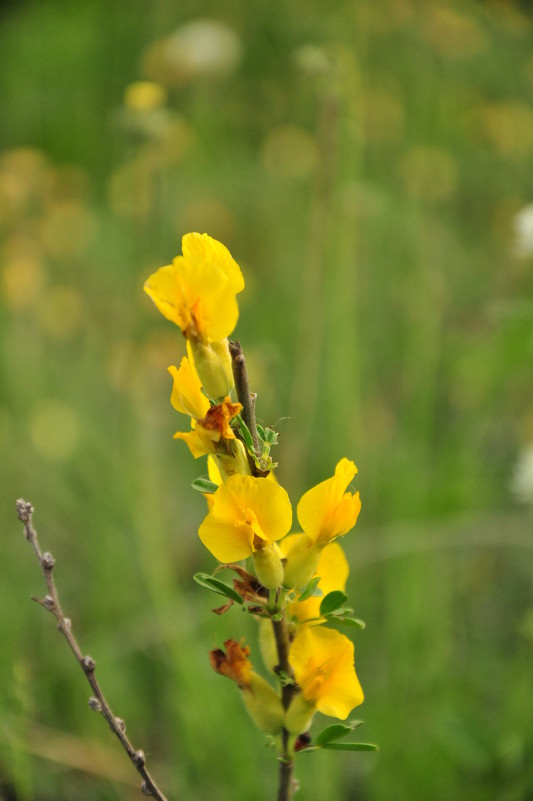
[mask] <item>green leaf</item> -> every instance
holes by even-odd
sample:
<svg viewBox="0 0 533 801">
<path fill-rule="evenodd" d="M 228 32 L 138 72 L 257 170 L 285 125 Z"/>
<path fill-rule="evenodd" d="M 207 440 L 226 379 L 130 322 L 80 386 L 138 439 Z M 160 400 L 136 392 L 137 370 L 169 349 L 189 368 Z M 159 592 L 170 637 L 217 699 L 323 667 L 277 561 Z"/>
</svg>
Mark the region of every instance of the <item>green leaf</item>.
<svg viewBox="0 0 533 801">
<path fill-rule="evenodd" d="M 326 743 L 343 738 L 352 732 L 356 728 L 364 723 L 364 721 L 358 719 L 354 719 L 343 724 L 334 724 L 329 726 L 320 733 L 316 739 L 315 744 L 317 746 L 324 746 Z"/>
<path fill-rule="evenodd" d="M 210 494 L 214 493 L 218 489 L 218 485 L 213 482 L 205 477 L 199 477 L 192 482 L 192 488 L 204 494 Z"/>
<path fill-rule="evenodd" d="M 353 729 L 349 726 L 340 724 L 333 724 L 322 731 L 317 737 L 315 743 L 318 746 L 323 746 L 329 742 L 341 739 L 351 733 Z"/>
<path fill-rule="evenodd" d="M 243 601 L 242 597 L 230 586 L 208 574 L 202 573 L 197 573 L 192 577 L 198 584 L 218 594 L 225 596 L 242 605 Z"/>
<path fill-rule="evenodd" d="M 328 622 L 339 624 L 338 625 L 350 627 L 355 627 L 364 630 L 366 627 L 366 623 L 359 619 L 348 617 L 339 616 L 335 614 L 332 614 L 325 617 Z"/>
<path fill-rule="evenodd" d="M 323 599 L 320 605 L 320 617 L 325 616 L 330 614 L 341 608 L 347 600 L 347 595 L 338 589 L 327 594 Z"/>
<path fill-rule="evenodd" d="M 263 440 L 265 440 L 265 431 L 263 427 L 258 423 L 256 423 L 256 427 L 259 437 Z"/>
<path fill-rule="evenodd" d="M 253 455 L 254 449 L 253 439 L 249 429 L 244 421 L 240 415 L 237 417 L 239 424 L 240 432 L 242 436 L 243 440 L 248 451 L 250 451 Z"/>
<path fill-rule="evenodd" d="M 379 745 L 368 743 L 350 743 L 330 742 L 321 747 L 325 749 L 330 750 L 355 751 L 375 751 L 379 750 Z"/>
<path fill-rule="evenodd" d="M 320 577 L 315 577 L 308 583 L 302 591 L 297 600 L 300 602 L 306 600 L 314 594 L 318 584 L 320 580 Z"/>
<path fill-rule="evenodd" d="M 264 431 L 263 439 L 270 445 L 276 445 L 278 441 L 278 434 L 273 428 L 267 427 Z"/>
</svg>

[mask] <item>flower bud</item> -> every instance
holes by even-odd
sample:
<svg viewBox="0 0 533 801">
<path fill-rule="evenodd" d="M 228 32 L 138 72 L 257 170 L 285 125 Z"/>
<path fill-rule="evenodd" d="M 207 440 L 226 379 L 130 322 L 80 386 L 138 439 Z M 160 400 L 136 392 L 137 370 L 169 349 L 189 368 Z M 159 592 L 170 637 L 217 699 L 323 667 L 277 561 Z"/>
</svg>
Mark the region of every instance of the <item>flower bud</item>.
<svg viewBox="0 0 533 801">
<path fill-rule="evenodd" d="M 259 644 L 264 665 L 266 666 L 269 671 L 274 672 L 274 668 L 278 665 L 279 661 L 275 639 L 271 619 L 258 618 L 259 628 Z"/>
<path fill-rule="evenodd" d="M 250 716 L 259 729 L 268 734 L 274 735 L 280 732 L 283 727 L 285 714 L 280 698 L 272 687 L 264 678 L 252 671 L 250 675 L 249 687 L 244 689 L 242 693 L 243 700 Z"/>
<path fill-rule="evenodd" d="M 273 544 L 265 543 L 263 547 L 259 547 L 252 554 L 257 577 L 263 586 L 268 589 L 275 589 L 283 583 L 284 572 L 278 549 Z"/>
<path fill-rule="evenodd" d="M 289 733 L 296 736 L 308 731 L 311 725 L 316 709 L 314 705 L 305 700 L 302 693 L 298 693 L 293 699 L 286 713 L 284 726 Z"/>
<path fill-rule="evenodd" d="M 227 396 L 233 386 L 233 379 L 231 357 L 226 339 L 205 344 L 198 340 L 188 339 L 188 352 L 193 361 L 196 372 L 206 393 L 213 399 L 218 400 Z"/>
<path fill-rule="evenodd" d="M 303 533 L 294 543 L 290 548 L 287 554 L 284 575 L 284 583 L 288 586 L 297 588 L 301 588 L 308 584 L 314 575 L 320 558 L 321 548 L 313 545 L 312 541 Z"/>
</svg>

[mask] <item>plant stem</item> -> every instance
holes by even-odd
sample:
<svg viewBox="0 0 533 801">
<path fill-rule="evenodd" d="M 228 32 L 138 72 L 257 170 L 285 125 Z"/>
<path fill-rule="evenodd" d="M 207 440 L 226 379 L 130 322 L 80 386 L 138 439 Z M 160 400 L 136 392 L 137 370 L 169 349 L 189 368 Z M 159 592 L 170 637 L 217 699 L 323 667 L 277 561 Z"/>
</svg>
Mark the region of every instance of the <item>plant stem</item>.
<svg viewBox="0 0 533 801">
<path fill-rule="evenodd" d="M 232 358 L 232 369 L 237 397 L 243 408 L 241 414 L 244 422 L 251 433 L 255 454 L 258 460 L 261 455 L 261 448 L 257 428 L 255 410 L 255 400 L 256 396 L 250 392 L 249 382 L 246 365 L 246 361 L 239 341 L 228 341 L 230 353 Z M 269 471 L 261 471 L 257 466 L 253 458 L 248 453 L 248 459 L 252 475 L 263 477 L 267 475 Z"/>
<path fill-rule="evenodd" d="M 282 693 L 281 698 L 284 709 L 288 708 L 296 691 L 292 669 L 289 662 L 289 640 L 286 621 L 284 616 L 281 620 L 273 620 L 272 623 L 276 646 L 278 661 L 277 670 L 285 680 L 282 684 Z M 293 778 L 294 761 L 293 756 L 289 748 L 289 740 L 290 736 L 287 730 L 282 729 L 282 751 L 279 761 L 279 777 L 277 801 L 291 801 L 296 788 L 296 784 Z"/>
<path fill-rule="evenodd" d="M 135 768 L 142 778 L 141 790 L 146 796 L 150 796 L 158 801 L 167 801 L 166 797 L 159 788 L 146 767 L 144 751 L 135 749 L 126 734 L 126 726 L 123 720 L 115 716 L 110 707 L 95 676 L 95 661 L 89 656 L 83 654 L 72 631 L 70 619 L 66 618 L 62 610 L 52 572 L 55 562 L 53 556 L 48 552 L 43 553 L 38 542 L 37 533 L 32 523 L 33 508 L 31 504 L 19 498 L 16 502 L 17 516 L 24 525 L 24 534 L 34 551 L 40 564 L 47 587 L 47 593 L 43 599 L 31 597 L 38 603 L 55 616 L 59 631 L 64 635 L 82 670 L 94 694 L 89 700 L 89 708 L 102 714 L 117 737 Z"/>
</svg>

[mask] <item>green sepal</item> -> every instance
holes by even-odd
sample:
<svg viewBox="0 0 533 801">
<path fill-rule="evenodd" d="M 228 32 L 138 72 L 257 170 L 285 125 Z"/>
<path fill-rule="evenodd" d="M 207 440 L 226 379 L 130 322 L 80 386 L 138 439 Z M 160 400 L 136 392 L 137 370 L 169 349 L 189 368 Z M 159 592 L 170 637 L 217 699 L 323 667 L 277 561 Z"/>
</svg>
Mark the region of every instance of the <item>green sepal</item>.
<svg viewBox="0 0 533 801">
<path fill-rule="evenodd" d="M 371 743 L 353 743 L 329 742 L 321 747 L 325 750 L 359 751 L 375 751 L 379 750 L 379 746 Z"/>
<path fill-rule="evenodd" d="M 322 747 L 328 743 L 343 738 L 352 732 L 357 726 L 362 725 L 363 721 L 357 720 L 348 722 L 347 724 L 333 724 L 324 729 L 316 738 L 315 745 Z"/>
<path fill-rule="evenodd" d="M 215 493 L 219 486 L 213 482 L 209 479 L 205 477 L 199 477 L 193 481 L 191 485 L 193 489 L 202 493 L 203 494 L 211 494 Z"/>
<path fill-rule="evenodd" d="M 348 599 L 346 594 L 339 590 L 334 590 L 326 595 L 323 599 L 320 605 L 320 616 L 324 617 L 333 613 L 340 609 L 345 604 Z"/>
<path fill-rule="evenodd" d="M 242 597 L 230 586 L 208 574 L 202 573 L 197 573 L 193 575 L 193 579 L 200 585 L 218 594 L 225 596 L 242 605 L 243 601 Z"/>
<path fill-rule="evenodd" d="M 305 587 L 296 600 L 299 602 L 307 600 L 310 597 L 316 594 L 317 586 L 320 581 L 320 577 L 314 577 Z"/>
</svg>

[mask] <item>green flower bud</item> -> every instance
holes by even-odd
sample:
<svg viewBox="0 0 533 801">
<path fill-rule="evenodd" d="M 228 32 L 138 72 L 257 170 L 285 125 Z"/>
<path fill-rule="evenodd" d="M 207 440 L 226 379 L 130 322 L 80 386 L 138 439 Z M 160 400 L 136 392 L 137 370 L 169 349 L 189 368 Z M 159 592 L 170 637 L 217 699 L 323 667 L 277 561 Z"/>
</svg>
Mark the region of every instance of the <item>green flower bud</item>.
<svg viewBox="0 0 533 801">
<path fill-rule="evenodd" d="M 294 697 L 286 713 L 284 726 L 289 733 L 296 736 L 308 731 L 311 725 L 316 709 L 314 705 L 305 700 L 302 693 Z"/>
<path fill-rule="evenodd" d="M 233 379 L 231 357 L 226 339 L 216 342 L 205 344 L 197 340 L 190 339 L 188 343 L 188 348 L 193 360 L 196 372 L 206 393 L 213 399 L 218 400 L 227 396 L 233 386 Z"/>
<path fill-rule="evenodd" d="M 273 544 L 265 543 L 263 547 L 260 547 L 252 553 L 257 578 L 266 589 L 275 589 L 283 583 L 284 573 L 282 564 L 278 549 Z M 261 541 L 260 545 L 264 544 Z"/>
<path fill-rule="evenodd" d="M 275 735 L 279 733 L 283 727 L 285 714 L 280 698 L 270 684 L 259 675 L 251 671 L 249 686 L 243 689 L 242 697 L 250 716 L 259 729 L 268 734 Z"/>
</svg>

